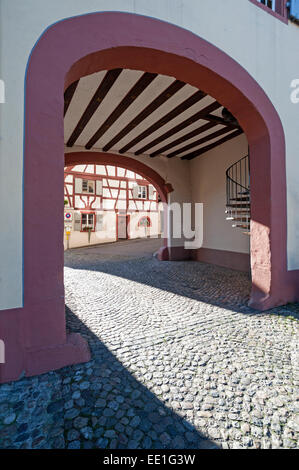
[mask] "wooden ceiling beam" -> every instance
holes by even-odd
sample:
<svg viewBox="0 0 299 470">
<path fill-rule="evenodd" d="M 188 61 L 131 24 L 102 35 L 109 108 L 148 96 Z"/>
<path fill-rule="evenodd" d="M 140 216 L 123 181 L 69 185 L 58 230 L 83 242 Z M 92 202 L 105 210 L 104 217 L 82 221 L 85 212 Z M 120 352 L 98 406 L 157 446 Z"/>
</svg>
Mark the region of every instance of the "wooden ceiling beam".
<svg viewBox="0 0 299 470">
<path fill-rule="evenodd" d="M 207 120 L 216 124 L 219 124 L 227 126 L 228 128 L 235 129 L 241 129 L 239 125 L 229 121 L 227 121 L 224 119 L 218 116 L 207 114 L 205 118 Z"/>
<path fill-rule="evenodd" d="M 213 123 L 207 123 L 203 125 L 173 141 L 161 148 L 150 154 L 150 157 L 155 157 L 162 154 L 172 148 L 208 130 L 217 126 Z"/>
<path fill-rule="evenodd" d="M 162 134 L 152 141 L 136 151 L 134 155 L 139 155 L 145 153 L 150 149 L 182 130 L 201 119 L 205 119 L 205 115 L 210 113 L 222 106 L 217 102 L 213 102 L 213 103 L 202 109 L 192 116 L 188 118 L 168 131 Z"/>
<path fill-rule="evenodd" d="M 79 83 L 79 80 L 73 82 L 67 89 L 64 94 L 64 117 L 66 114 L 73 97 Z"/>
<path fill-rule="evenodd" d="M 91 149 L 95 144 L 107 131 L 115 122 L 128 108 L 138 97 L 152 82 L 157 76 L 157 73 L 149 73 L 145 72 L 139 79 L 122 100 L 114 110 L 91 138 L 88 142 L 85 147 L 87 149 Z"/>
<path fill-rule="evenodd" d="M 183 160 L 191 160 L 199 156 L 216 147 L 238 136 L 243 133 L 243 129 L 237 129 L 237 130 L 225 137 L 213 143 L 193 152 L 182 157 L 180 158 Z"/>
<path fill-rule="evenodd" d="M 137 144 L 172 120 L 192 106 L 204 98 L 206 94 L 200 90 L 198 90 L 187 99 L 185 100 L 169 112 L 148 128 L 119 150 L 119 153 L 124 153 Z"/>
<path fill-rule="evenodd" d="M 226 134 L 232 130 L 226 127 L 208 135 L 183 147 L 182 147 L 167 155 L 168 158 L 172 158 L 182 153 L 209 141 L 222 135 Z M 212 123 L 209 124 L 213 127 L 215 127 L 216 126 Z"/>
<path fill-rule="evenodd" d="M 182 88 L 186 85 L 185 83 L 177 80 L 175 80 L 156 98 L 145 108 L 132 120 L 115 136 L 103 147 L 103 150 L 106 151 L 110 150 L 118 142 L 130 132 L 145 119 L 169 99 Z"/>
<path fill-rule="evenodd" d="M 93 115 L 100 105 L 119 76 L 123 69 L 114 69 L 108 71 L 104 77 L 95 93 L 74 130 L 67 143 L 67 147 L 72 147 L 90 120 Z"/>
</svg>

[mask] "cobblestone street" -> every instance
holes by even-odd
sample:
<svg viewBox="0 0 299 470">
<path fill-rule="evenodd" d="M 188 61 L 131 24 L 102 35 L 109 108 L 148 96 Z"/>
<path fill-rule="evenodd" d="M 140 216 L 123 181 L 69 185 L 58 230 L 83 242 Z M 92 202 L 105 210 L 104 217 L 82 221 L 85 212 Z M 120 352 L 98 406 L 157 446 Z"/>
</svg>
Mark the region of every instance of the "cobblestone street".
<svg viewBox="0 0 299 470">
<path fill-rule="evenodd" d="M 196 262 L 160 262 L 151 255 L 160 245 L 160 240 L 133 241 L 99 247 L 80 248 L 65 253 L 65 286 L 68 330 L 81 333 L 87 340 L 92 352 L 92 360 L 87 364 L 77 365 L 43 375 L 0 386 L 0 448 L 130 448 L 174 448 L 299 448 L 299 423 L 298 362 L 298 331 L 299 305 L 292 304 L 259 314 L 247 307 L 251 281 L 247 274 Z"/>
</svg>

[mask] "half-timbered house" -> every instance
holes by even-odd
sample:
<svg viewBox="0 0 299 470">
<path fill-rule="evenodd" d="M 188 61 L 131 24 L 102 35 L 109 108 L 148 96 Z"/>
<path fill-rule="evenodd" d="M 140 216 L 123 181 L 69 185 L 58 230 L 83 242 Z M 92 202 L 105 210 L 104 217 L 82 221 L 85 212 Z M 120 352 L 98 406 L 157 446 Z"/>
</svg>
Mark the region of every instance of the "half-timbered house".
<svg viewBox="0 0 299 470">
<path fill-rule="evenodd" d="M 159 198 L 158 193 L 154 186 L 137 173 L 126 169 L 110 165 L 100 165 L 78 165 L 65 168 L 64 177 L 64 201 L 65 209 L 64 213 L 65 229 L 64 246 L 70 248 L 94 244 L 117 241 L 123 239 L 130 239 L 148 237 L 160 237 L 163 223 L 163 206 Z"/>
</svg>

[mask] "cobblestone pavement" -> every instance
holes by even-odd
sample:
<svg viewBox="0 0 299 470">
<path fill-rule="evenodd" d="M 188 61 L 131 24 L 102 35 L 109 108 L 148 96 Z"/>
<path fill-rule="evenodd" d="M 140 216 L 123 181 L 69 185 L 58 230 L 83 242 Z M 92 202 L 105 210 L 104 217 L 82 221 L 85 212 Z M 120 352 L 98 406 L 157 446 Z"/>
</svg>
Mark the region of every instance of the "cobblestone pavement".
<svg viewBox="0 0 299 470">
<path fill-rule="evenodd" d="M 247 274 L 194 262 L 159 262 L 149 254 L 157 241 L 138 242 L 138 257 L 134 257 L 132 241 L 100 248 L 94 247 L 72 250 L 65 254 L 65 276 L 68 330 L 79 332 L 88 340 L 92 353 L 91 363 L 66 368 L 34 378 L 24 378 L 17 382 L 0 386 L 0 448 L 146 448 L 298 448 L 299 424 L 297 413 L 299 406 L 297 365 L 299 304 L 293 304 L 262 313 L 255 312 L 246 306 L 250 284 Z"/>
</svg>

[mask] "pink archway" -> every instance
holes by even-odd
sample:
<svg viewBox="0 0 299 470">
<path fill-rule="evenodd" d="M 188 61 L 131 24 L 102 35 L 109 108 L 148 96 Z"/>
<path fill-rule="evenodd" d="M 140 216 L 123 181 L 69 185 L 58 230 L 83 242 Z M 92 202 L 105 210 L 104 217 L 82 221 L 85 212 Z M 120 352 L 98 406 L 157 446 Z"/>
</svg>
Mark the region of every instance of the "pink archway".
<svg viewBox="0 0 299 470">
<path fill-rule="evenodd" d="M 264 309 L 296 299 L 296 285 L 299 271 L 288 272 L 286 253 L 286 192 L 284 132 L 276 110 L 262 89 L 241 66 L 218 48 L 188 31 L 155 19 L 124 13 L 96 13 L 64 20 L 48 28 L 36 44 L 29 61 L 26 82 L 24 189 L 24 307 L 0 313 L 0 326 L 6 345 L 7 363 L 2 366 L 0 381 L 15 380 L 23 372 L 32 375 L 89 359 L 88 347 L 79 335 L 66 335 L 64 306 L 62 234 L 63 230 L 63 179 L 64 157 L 63 128 L 63 92 L 69 84 L 83 76 L 102 70 L 123 67 L 169 75 L 201 89 L 215 98 L 235 115 L 246 133 L 250 145 L 251 159 L 252 220 L 251 251 L 252 283 L 251 305 L 256 308 Z"/>
</svg>

